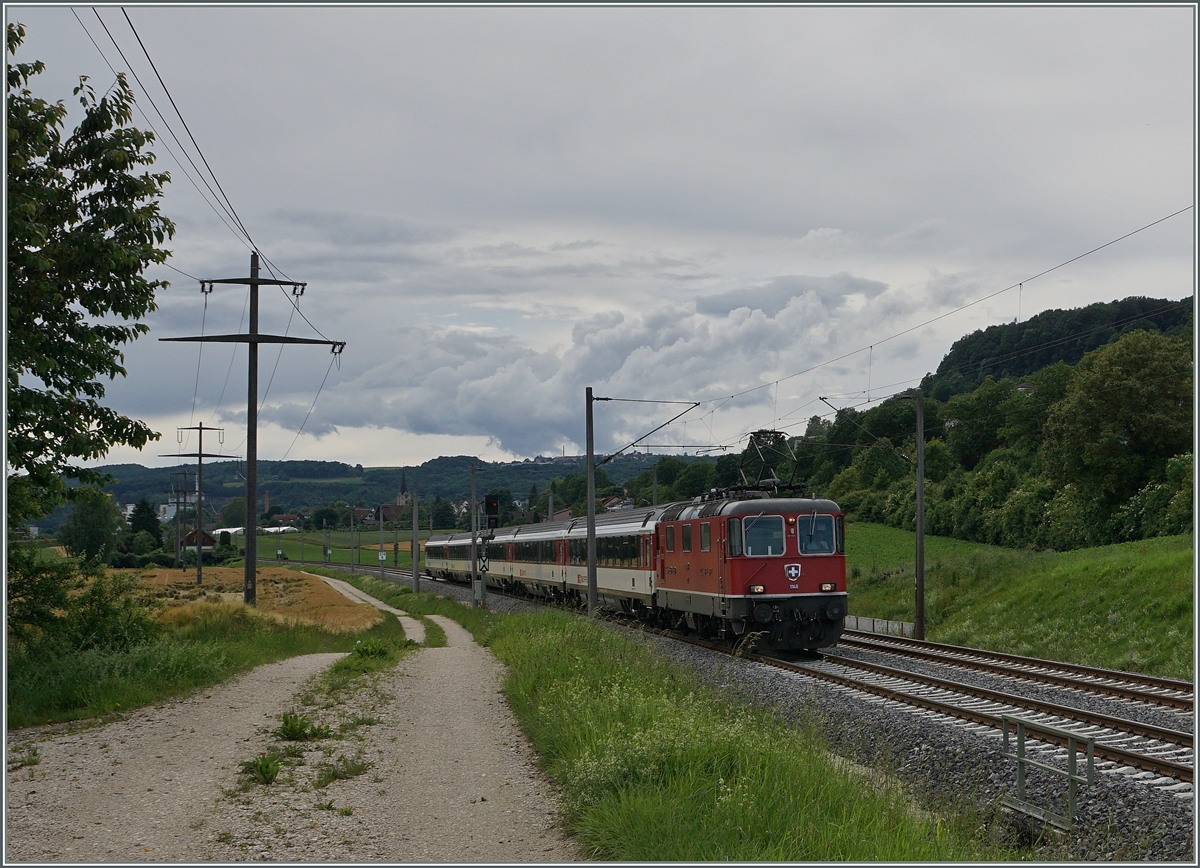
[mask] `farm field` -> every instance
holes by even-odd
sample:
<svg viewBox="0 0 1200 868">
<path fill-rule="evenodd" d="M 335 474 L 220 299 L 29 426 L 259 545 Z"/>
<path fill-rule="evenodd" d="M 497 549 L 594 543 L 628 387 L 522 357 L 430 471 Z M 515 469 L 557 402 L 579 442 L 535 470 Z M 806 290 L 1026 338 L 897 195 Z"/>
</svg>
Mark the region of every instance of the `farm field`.
<svg viewBox="0 0 1200 868">
<path fill-rule="evenodd" d="M 1189 534 L 1060 553 L 1018 550 L 926 536 L 926 637 L 931 640 L 1078 663 L 1193 679 L 1193 539 Z M 914 534 L 886 526 L 856 523 L 847 526 L 847 564 L 851 614 L 908 621 L 914 618 Z"/>
<path fill-rule="evenodd" d="M 382 621 L 380 610 L 368 605 L 353 602 L 316 577 L 280 567 L 260 567 L 256 587 L 256 612 L 282 623 L 312 626 L 336 633 L 356 632 L 369 629 Z M 240 603 L 244 600 L 244 573 L 241 568 L 221 567 L 205 567 L 202 573 L 202 584 L 197 586 L 194 566 L 186 570 L 154 569 L 140 571 L 137 575 L 148 597 L 168 609 L 196 601 Z M 169 621 L 171 616 L 168 610 L 159 617 Z"/>
<path fill-rule="evenodd" d="M 305 561 L 309 563 L 321 563 L 321 531 L 305 533 L 285 534 L 261 534 L 258 539 L 259 558 L 270 560 L 279 550 L 288 562 Z M 364 531 L 361 535 L 347 531 L 329 531 L 328 538 L 331 551 L 329 562 L 335 564 L 377 566 L 380 547 L 378 531 Z M 394 531 L 385 530 L 383 549 L 387 555 L 386 566 L 404 569 L 411 569 L 411 530 L 401 528 L 398 545 Z M 419 540 L 427 540 L 431 532 L 426 529 L 419 532 Z M 241 539 L 234 536 L 234 544 L 240 548 Z M 395 544 L 398 548 L 398 553 L 392 549 Z"/>
</svg>

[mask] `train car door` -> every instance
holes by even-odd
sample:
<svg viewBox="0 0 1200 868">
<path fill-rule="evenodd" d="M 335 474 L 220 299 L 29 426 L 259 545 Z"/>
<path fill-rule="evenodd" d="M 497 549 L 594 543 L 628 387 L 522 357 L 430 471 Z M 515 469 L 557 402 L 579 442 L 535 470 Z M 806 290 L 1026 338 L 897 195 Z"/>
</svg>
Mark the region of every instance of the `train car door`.
<svg viewBox="0 0 1200 868">
<path fill-rule="evenodd" d="M 718 549 L 717 566 L 718 609 L 720 616 L 726 617 L 728 608 L 727 601 L 728 585 L 726 563 L 727 550 L 725 535 L 726 521 L 718 520 L 713 523 L 716 529 L 714 544 Z"/>
</svg>

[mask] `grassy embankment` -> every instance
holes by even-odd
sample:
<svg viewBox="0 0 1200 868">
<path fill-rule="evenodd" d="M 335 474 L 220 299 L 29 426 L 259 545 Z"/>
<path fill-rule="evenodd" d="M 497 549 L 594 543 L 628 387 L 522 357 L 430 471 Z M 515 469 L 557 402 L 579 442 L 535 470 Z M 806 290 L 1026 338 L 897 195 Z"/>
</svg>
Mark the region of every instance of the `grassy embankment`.
<svg viewBox="0 0 1200 868">
<path fill-rule="evenodd" d="M 562 791 L 568 829 L 599 859 L 643 861 L 911 861 L 1000 859 L 1014 855 L 985 837 L 994 826 L 974 812 L 938 817 L 917 811 L 899 788 L 880 784 L 880 776 L 840 766 L 825 750 L 818 735 L 737 703 L 700 684 L 694 675 L 665 664 L 640 642 L 624 638 L 572 614 L 551 610 L 535 615 L 496 615 L 432 594 L 406 595 L 398 585 L 341 573 L 352 584 L 413 613 L 448 615 L 464 625 L 508 666 L 505 691 L 546 770 Z"/>
<path fill-rule="evenodd" d="M 1059 553 L 1016 550 L 938 537 L 926 537 L 926 637 L 931 640 L 1092 665 L 1189 679 L 1193 678 L 1193 537 L 1176 536 Z M 856 523 L 847 527 L 847 567 L 851 614 L 908 621 L 914 620 L 914 533 L 879 525 Z"/>
<path fill-rule="evenodd" d="M 276 613 L 258 612 L 239 603 L 215 602 L 210 599 L 168 606 L 158 615 L 159 634 L 148 642 L 121 649 L 56 650 L 52 647 L 25 647 L 10 641 L 7 656 L 7 725 L 10 729 L 30 725 L 99 717 L 178 696 L 190 690 L 210 686 L 256 666 L 307 653 L 351 651 L 359 640 L 374 642 L 393 650 L 409 646 L 395 617 L 388 614 L 368 630 L 330 630 Z M 356 676 L 355 661 L 349 662 L 346 676 Z M 214 580 L 209 572 L 206 586 L 211 594 Z"/>
<path fill-rule="evenodd" d="M 272 559 L 280 549 L 289 562 L 321 563 L 322 532 L 317 531 L 301 534 L 261 534 L 258 539 L 258 551 L 260 558 Z M 345 531 L 329 531 L 328 540 L 331 551 L 330 562 L 334 564 L 357 564 L 363 566 L 378 566 L 378 554 L 380 547 L 378 531 L 367 530 L 360 533 Z M 398 560 L 392 546 L 398 541 L 390 529 L 385 531 L 383 549 L 387 557 L 385 564 L 388 568 L 411 569 L 411 528 L 400 530 Z M 428 539 L 430 532 L 425 528 L 418 534 L 421 541 Z M 234 546 L 241 546 L 241 537 L 234 537 Z"/>
</svg>

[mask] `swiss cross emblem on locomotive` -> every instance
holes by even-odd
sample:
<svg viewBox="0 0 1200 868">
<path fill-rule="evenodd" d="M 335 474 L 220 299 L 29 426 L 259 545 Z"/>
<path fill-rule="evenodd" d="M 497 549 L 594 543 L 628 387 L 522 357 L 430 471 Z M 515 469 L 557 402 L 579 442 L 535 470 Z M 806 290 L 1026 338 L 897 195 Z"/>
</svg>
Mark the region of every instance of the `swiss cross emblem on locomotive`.
<svg viewBox="0 0 1200 868">
<path fill-rule="evenodd" d="M 788 579 L 793 580 L 798 579 L 801 574 L 801 564 L 787 564 L 785 567 L 785 574 Z"/>
</svg>

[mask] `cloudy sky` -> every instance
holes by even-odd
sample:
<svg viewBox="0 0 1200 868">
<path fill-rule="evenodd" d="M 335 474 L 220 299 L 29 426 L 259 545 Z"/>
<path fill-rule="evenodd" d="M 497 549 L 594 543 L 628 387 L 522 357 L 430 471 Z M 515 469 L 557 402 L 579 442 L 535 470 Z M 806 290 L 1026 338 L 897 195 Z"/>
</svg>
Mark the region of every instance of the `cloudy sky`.
<svg viewBox="0 0 1200 868">
<path fill-rule="evenodd" d="M 704 402 L 647 443 L 734 446 L 746 432 L 770 426 L 801 434 L 810 415 L 881 397 L 916 384 L 963 334 L 1046 310 L 1139 295 L 1179 299 L 1193 294 L 1196 231 L 1193 210 L 960 312 L 951 312 L 1193 204 L 1196 190 L 1194 8 L 153 8 L 131 5 L 129 15 L 213 171 L 260 250 L 290 278 L 309 283 L 299 309 L 325 337 L 348 342 L 338 365 L 322 346 L 262 350 L 259 458 L 328 459 L 374 466 L 418 463 L 441 454 L 474 454 L 492 460 L 583 451 L 584 387 L 609 397 Z M 159 342 L 160 337 L 244 331 L 245 288 L 219 287 L 205 303 L 197 282 L 165 268 L 152 273 L 172 282 L 126 360 L 129 376 L 108 386 L 107 402 L 165 434 L 143 452 L 117 448 L 102 462 L 175 463 L 177 425 L 224 425 L 224 451 L 245 454 L 246 349 Z M 90 7 L 6 6 L 7 18 L 28 28 L 18 59 L 46 62 L 34 93 L 65 102 L 81 73 L 103 92 L 116 69 L 128 69 Z M 201 279 L 248 275 L 250 249 L 219 217 L 163 146 L 157 165 L 173 174 L 162 208 L 177 224 L 171 264 Z M 145 88 L 131 81 L 160 138 L 182 153 L 149 104 L 152 97 L 182 140 L 185 136 L 119 8 L 96 7 Z M 683 409 L 669 405 L 609 403 L 596 407 L 597 449 L 621 447 Z M 277 290 L 262 291 L 261 331 L 318 337 Z"/>
</svg>

